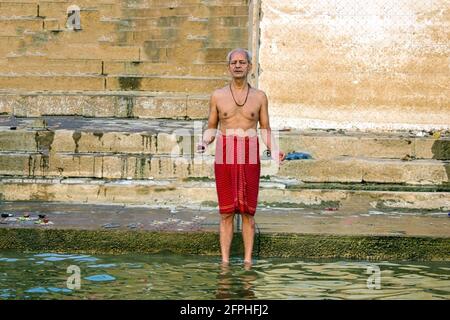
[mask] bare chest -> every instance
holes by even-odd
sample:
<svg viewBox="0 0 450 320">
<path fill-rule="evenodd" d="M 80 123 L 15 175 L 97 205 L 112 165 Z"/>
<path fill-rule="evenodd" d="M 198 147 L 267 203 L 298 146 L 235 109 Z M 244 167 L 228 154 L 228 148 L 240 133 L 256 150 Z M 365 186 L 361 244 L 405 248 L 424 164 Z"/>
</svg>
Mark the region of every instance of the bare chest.
<svg viewBox="0 0 450 320">
<path fill-rule="evenodd" d="M 258 121 L 259 119 L 260 103 L 253 96 L 249 96 L 245 105 L 241 106 L 237 106 L 234 100 L 230 97 L 223 97 L 217 101 L 217 107 L 220 120 L 233 119 L 245 119 L 251 121 Z"/>
</svg>

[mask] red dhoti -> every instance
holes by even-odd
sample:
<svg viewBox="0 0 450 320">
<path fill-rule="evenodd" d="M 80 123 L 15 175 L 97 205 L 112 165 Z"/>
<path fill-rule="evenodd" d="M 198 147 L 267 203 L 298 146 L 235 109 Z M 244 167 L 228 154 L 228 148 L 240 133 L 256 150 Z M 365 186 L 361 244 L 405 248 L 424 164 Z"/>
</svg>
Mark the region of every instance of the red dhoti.
<svg viewBox="0 0 450 320">
<path fill-rule="evenodd" d="M 238 213 L 242 213 L 254 215 L 256 210 L 259 189 L 260 169 L 259 145 L 257 136 L 247 137 L 243 137 L 232 135 L 225 136 L 220 134 L 216 138 L 215 171 L 216 185 L 218 197 L 219 209 L 221 214 Z"/>
</svg>

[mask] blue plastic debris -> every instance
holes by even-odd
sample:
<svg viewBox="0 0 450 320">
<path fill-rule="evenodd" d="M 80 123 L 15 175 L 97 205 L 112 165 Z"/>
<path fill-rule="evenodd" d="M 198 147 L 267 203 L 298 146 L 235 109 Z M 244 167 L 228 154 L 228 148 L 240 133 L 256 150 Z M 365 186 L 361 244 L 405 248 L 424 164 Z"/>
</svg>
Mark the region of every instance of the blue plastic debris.
<svg viewBox="0 0 450 320">
<path fill-rule="evenodd" d="M 292 152 L 287 154 L 285 160 L 295 160 L 308 159 L 312 159 L 312 157 L 310 154 L 302 152 Z"/>
</svg>

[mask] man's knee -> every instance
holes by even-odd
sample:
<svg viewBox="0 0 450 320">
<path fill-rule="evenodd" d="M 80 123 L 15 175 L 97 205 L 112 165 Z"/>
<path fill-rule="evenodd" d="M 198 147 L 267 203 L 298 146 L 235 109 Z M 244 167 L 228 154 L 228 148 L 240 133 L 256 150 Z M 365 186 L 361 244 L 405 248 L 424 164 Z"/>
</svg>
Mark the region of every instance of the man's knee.
<svg viewBox="0 0 450 320">
<path fill-rule="evenodd" d="M 247 224 L 251 227 L 254 228 L 255 226 L 255 221 L 254 216 L 247 214 L 242 214 L 242 220 L 243 224 Z"/>
<path fill-rule="evenodd" d="M 219 215 L 221 216 L 221 222 L 224 223 L 233 223 L 234 214 L 223 214 Z"/>
</svg>

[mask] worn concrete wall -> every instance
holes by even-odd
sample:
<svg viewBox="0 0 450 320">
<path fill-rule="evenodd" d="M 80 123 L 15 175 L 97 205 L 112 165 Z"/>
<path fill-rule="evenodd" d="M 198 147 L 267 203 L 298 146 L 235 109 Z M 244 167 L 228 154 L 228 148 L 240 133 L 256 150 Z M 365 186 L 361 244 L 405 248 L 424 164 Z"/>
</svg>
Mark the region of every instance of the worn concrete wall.
<svg viewBox="0 0 450 320">
<path fill-rule="evenodd" d="M 262 17 L 261 21 L 259 87 L 268 94 L 273 127 L 322 128 L 398 129 L 450 129 L 449 55 L 450 51 L 450 0 L 304 0 L 300 1 L 282 0 L 261 0 Z"/>
</svg>

